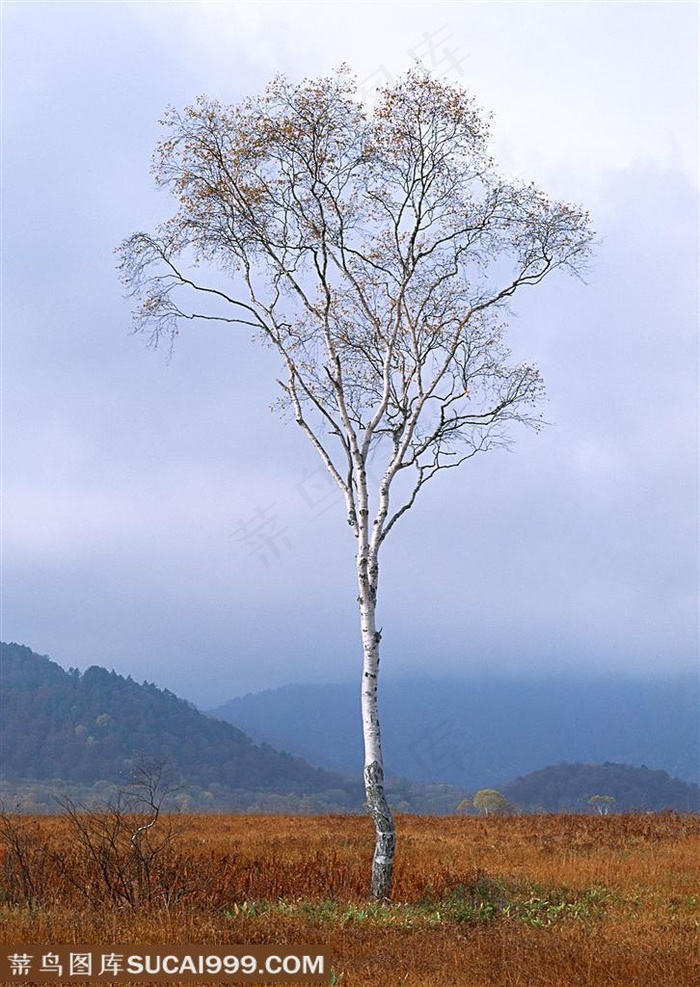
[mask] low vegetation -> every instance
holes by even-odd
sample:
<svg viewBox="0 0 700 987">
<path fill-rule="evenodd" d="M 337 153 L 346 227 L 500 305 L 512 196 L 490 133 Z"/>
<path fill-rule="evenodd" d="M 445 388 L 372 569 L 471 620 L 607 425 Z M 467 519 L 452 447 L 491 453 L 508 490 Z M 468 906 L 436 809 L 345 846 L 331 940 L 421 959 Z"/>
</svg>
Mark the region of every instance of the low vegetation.
<svg viewBox="0 0 700 987">
<path fill-rule="evenodd" d="M 370 819 L 362 816 L 273 816 L 159 815 L 148 830 L 142 827 L 154 817 L 153 807 L 124 802 L 112 814 L 68 811 L 56 816 L 0 815 L 0 927 L 3 942 L 55 945 L 76 943 L 327 944 L 334 966 L 329 982 L 354 987 L 401 984 L 430 987 L 467 983 L 472 987 L 635 987 L 689 987 L 700 979 L 697 945 L 700 925 L 700 817 L 696 815 L 648 815 L 488 817 L 398 817 L 399 847 L 393 904 L 367 902 L 367 871 L 375 839 Z"/>
</svg>

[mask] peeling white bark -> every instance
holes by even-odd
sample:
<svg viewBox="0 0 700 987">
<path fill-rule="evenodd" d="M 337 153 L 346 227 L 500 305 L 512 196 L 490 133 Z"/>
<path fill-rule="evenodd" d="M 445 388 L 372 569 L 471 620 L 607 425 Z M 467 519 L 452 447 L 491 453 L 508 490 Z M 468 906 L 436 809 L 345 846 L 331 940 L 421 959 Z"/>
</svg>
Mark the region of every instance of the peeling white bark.
<svg viewBox="0 0 700 987">
<path fill-rule="evenodd" d="M 393 863 L 396 842 L 394 820 L 384 792 L 384 772 L 378 704 L 379 649 L 381 633 L 376 624 L 376 609 L 379 567 L 377 554 L 380 540 L 377 536 L 381 528 L 381 521 L 375 519 L 372 538 L 369 537 L 366 476 L 363 468 L 358 489 L 359 521 L 356 531 L 358 542 L 357 566 L 363 655 L 361 701 L 364 748 L 364 779 L 367 804 L 375 826 L 376 837 L 370 891 L 372 898 L 379 900 L 391 899 Z"/>
<path fill-rule="evenodd" d="M 364 656 L 361 698 L 363 731 L 365 753 L 364 758 L 364 780 L 367 803 L 375 826 L 376 837 L 371 880 L 371 896 L 377 900 L 389 900 L 391 895 L 393 863 L 395 847 L 395 829 L 393 817 L 384 793 L 384 776 L 378 706 L 379 633 L 374 630 L 374 606 L 363 607 L 363 640 Z"/>
</svg>

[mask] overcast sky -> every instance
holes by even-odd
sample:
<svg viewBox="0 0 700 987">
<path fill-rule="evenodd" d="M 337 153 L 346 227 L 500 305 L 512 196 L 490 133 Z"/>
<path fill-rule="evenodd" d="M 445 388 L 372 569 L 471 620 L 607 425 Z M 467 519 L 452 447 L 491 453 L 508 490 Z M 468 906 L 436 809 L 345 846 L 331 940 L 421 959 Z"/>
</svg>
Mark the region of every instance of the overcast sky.
<svg viewBox="0 0 700 987">
<path fill-rule="evenodd" d="M 341 504 L 302 435 L 267 410 L 275 395 L 275 360 L 243 336 L 221 328 L 188 328 L 170 359 L 130 332 L 130 310 L 115 272 L 113 249 L 134 229 L 150 230 L 172 210 L 167 194 L 156 189 L 148 168 L 165 106 L 182 107 L 203 93 L 229 103 L 260 90 L 277 70 L 296 78 L 321 75 L 346 60 L 366 93 L 402 72 L 416 55 L 437 75 L 468 88 L 493 116 L 494 153 L 508 175 L 534 180 L 553 195 L 588 207 L 601 240 L 586 285 L 565 276 L 553 278 L 518 301 L 510 335 L 514 350 L 540 366 L 548 388 L 547 429 L 538 435 L 522 432 L 511 452 L 495 451 L 435 480 L 388 540 L 380 598 L 384 673 L 509 671 L 522 673 L 675 675 L 693 670 L 697 659 L 698 507 L 697 5 L 693 3 L 29 3 L 3 2 L 3 270 L 4 495 L 2 639 L 26 644 L 67 667 L 100 664 L 165 687 L 207 708 L 248 691 L 294 682 L 359 679 L 360 655 L 352 540 Z"/>
</svg>

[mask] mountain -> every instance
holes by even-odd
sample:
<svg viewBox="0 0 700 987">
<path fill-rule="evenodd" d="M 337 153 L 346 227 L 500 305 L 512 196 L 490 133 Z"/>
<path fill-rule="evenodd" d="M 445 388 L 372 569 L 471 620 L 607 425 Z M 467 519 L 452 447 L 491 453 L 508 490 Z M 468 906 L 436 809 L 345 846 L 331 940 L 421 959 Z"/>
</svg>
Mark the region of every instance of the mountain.
<svg viewBox="0 0 700 987">
<path fill-rule="evenodd" d="M 208 717 L 174 694 L 145 682 L 141 684 L 95 665 L 81 674 L 75 669 L 67 672 L 51 660 L 17 644 L 1 644 L 0 649 L 0 773 L 6 781 L 59 779 L 84 786 L 106 781 L 124 785 L 141 755 L 165 762 L 169 774 L 179 782 L 229 797 L 229 804 L 242 808 L 259 800 L 259 793 L 279 793 L 301 797 L 314 796 L 319 806 L 340 807 L 361 804 L 361 787 L 337 775 L 312 766 L 300 758 L 276 751 L 267 744 L 255 744 L 245 733 L 228 723 Z"/>
<path fill-rule="evenodd" d="M 441 781 L 471 792 L 480 788 L 497 788 L 517 777 L 561 761 L 589 763 L 613 762 L 659 769 L 687 781 L 698 782 L 698 684 L 692 679 L 646 681 L 495 678 L 471 679 L 386 679 L 380 691 L 382 730 L 387 774 L 417 781 Z M 358 686 L 348 685 L 287 686 L 234 699 L 211 713 L 237 725 L 257 740 L 292 752 L 327 769 L 355 775 L 363 761 Z"/>
<path fill-rule="evenodd" d="M 297 812 L 356 811 L 362 807 L 360 726 L 354 687 L 286 687 L 233 701 L 225 708 L 241 725 L 256 724 L 260 744 L 234 725 L 202 713 L 172 693 L 94 665 L 81 674 L 15 643 L 0 645 L 0 803 L 21 794 L 21 805 L 29 811 L 54 810 L 56 793 L 102 802 L 129 781 L 142 756 L 165 762 L 170 780 L 188 790 L 175 804 L 181 808 Z M 384 730 L 389 768 L 395 777 L 388 782 L 388 798 L 397 811 L 431 813 L 454 812 L 468 790 L 498 787 L 509 802 L 530 811 L 596 811 L 587 801 L 593 794 L 615 798 L 614 808 L 697 809 L 697 791 L 658 768 L 664 760 L 692 766 L 694 705 L 670 685 L 621 689 L 544 683 L 493 682 L 387 682 L 384 700 Z M 583 754 L 570 759 L 588 763 L 557 764 L 571 750 L 623 750 L 625 759 L 638 757 L 653 767 L 589 763 L 604 758 Z M 278 738 L 276 746 L 295 750 L 355 776 L 349 779 L 270 746 L 263 737 Z M 540 766 L 549 762 L 554 768 L 513 770 L 517 764 Z"/>
<path fill-rule="evenodd" d="M 528 774 L 502 787 L 501 793 L 511 805 L 517 805 L 526 811 L 573 812 L 589 811 L 597 806 L 600 812 L 636 810 L 662 811 L 669 808 L 679 811 L 700 811 L 700 798 L 698 787 L 670 777 L 665 771 L 608 762 L 603 764 L 561 764 Z"/>
</svg>

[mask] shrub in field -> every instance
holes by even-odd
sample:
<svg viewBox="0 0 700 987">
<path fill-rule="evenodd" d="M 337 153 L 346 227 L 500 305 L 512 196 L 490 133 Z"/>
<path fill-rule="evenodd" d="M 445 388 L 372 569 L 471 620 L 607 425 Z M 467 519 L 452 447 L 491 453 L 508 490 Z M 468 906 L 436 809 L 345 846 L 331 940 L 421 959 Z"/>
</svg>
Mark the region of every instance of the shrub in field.
<svg viewBox="0 0 700 987">
<path fill-rule="evenodd" d="M 153 861 L 155 879 L 174 888 L 173 904 L 153 893 L 150 904 L 116 905 L 106 899 L 99 909 L 64 876 L 63 866 L 76 876 L 85 865 L 69 814 L 50 817 L 5 816 L 0 824 L 0 936 L 4 942 L 134 942 L 167 945 L 175 943 L 327 944 L 333 961 L 332 983 L 364 987 L 398 983 L 411 987 L 432 987 L 468 983 L 472 987 L 633 987 L 696 987 L 700 982 L 700 958 L 697 953 L 700 816 L 668 814 L 472 817 L 399 817 L 401 844 L 394 903 L 367 902 L 364 859 L 373 842 L 372 820 L 357 816 L 291 816 L 195 815 L 177 819 L 170 866 L 162 855 Z M 149 832 L 154 840 L 168 820 L 160 818 Z M 439 863 L 433 853 L 436 842 L 442 849 Z"/>
<path fill-rule="evenodd" d="M 55 855 L 43 839 L 41 829 L 36 820 L 24 820 L 17 822 L 3 810 L 0 814 L 0 847 L 2 851 L 2 869 L 0 873 L 0 899 L 14 905 L 20 904 L 33 908 L 45 900 L 47 889 L 55 883 L 51 880 L 56 868 Z"/>
<path fill-rule="evenodd" d="M 0 812 L 0 840 L 4 846 L 3 868 L 4 886 L 2 893 L 11 904 L 34 906 L 47 903 L 56 897 L 80 899 L 93 906 L 108 904 L 121 908 L 139 909 L 159 905 L 169 906 L 201 886 L 201 878 L 176 849 L 177 817 L 162 815 L 163 802 L 172 791 L 165 786 L 162 762 L 142 763 L 137 770 L 132 787 L 119 791 L 116 798 L 96 808 L 84 806 L 64 797 L 56 800 L 64 812 L 66 826 L 60 843 L 47 839 L 47 834 L 39 821 Z"/>
</svg>

